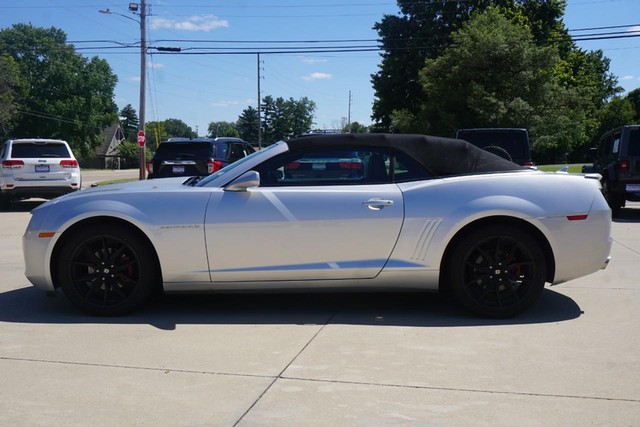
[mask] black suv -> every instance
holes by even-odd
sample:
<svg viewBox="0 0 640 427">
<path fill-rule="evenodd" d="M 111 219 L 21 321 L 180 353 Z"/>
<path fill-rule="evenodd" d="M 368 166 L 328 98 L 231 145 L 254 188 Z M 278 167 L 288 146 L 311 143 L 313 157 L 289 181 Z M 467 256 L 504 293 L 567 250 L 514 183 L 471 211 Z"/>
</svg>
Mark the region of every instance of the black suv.
<svg viewBox="0 0 640 427">
<path fill-rule="evenodd" d="M 220 137 L 218 138 L 172 138 L 161 143 L 151 161 L 147 163 L 148 179 L 170 177 L 187 176 L 205 176 L 215 172 L 225 166 L 250 154 L 255 151 L 250 144 L 239 138 Z"/>
<path fill-rule="evenodd" d="M 478 147 L 523 166 L 532 166 L 530 145 L 528 133 L 526 129 L 516 128 L 474 128 L 470 129 L 459 129 L 456 134 L 456 138 L 464 140 Z"/>
<path fill-rule="evenodd" d="M 627 201 L 640 201 L 640 125 L 626 125 L 607 132 L 601 139 L 599 148 L 590 150 L 594 158 L 594 163 L 592 171 L 602 175 L 603 192 L 612 211 L 613 216 L 619 215 L 621 209 Z M 586 173 L 588 170 L 583 169 Z"/>
</svg>

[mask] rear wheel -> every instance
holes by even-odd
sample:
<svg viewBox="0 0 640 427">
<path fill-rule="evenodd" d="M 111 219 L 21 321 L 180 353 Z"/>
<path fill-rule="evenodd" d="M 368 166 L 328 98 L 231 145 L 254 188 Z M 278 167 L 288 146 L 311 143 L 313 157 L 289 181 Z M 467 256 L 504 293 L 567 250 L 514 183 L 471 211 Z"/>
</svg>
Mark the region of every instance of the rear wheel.
<svg viewBox="0 0 640 427">
<path fill-rule="evenodd" d="M 612 211 L 612 216 L 615 217 L 619 216 L 624 203 L 624 199 L 619 195 L 613 192 L 611 189 L 609 182 L 605 179 L 602 183 L 602 188 L 603 194 L 609 206 Z"/>
<path fill-rule="evenodd" d="M 546 275 L 546 260 L 540 244 L 527 233 L 513 226 L 494 225 L 474 230 L 462 238 L 456 245 L 451 254 L 447 272 L 448 283 L 454 296 L 463 307 L 475 314 L 483 317 L 498 318 L 510 317 L 522 312 L 535 303 L 543 291 Z"/>
<path fill-rule="evenodd" d="M 152 250 L 147 243 L 129 228 L 119 225 L 103 225 L 79 230 L 65 243 L 58 259 L 58 280 L 66 296 L 77 306 L 90 314 L 109 316 L 126 314 L 148 300 L 158 282 L 159 276 Z"/>
</svg>

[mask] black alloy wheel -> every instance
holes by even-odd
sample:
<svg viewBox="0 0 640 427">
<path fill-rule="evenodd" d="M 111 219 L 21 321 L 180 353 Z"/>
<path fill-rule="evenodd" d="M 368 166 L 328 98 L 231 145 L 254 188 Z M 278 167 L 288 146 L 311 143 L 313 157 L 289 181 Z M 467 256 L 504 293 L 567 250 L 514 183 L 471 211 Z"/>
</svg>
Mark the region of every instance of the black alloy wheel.
<svg viewBox="0 0 640 427">
<path fill-rule="evenodd" d="M 539 243 L 528 234 L 513 226 L 490 226 L 485 228 L 474 230 L 461 240 L 453 251 L 448 270 L 449 284 L 456 298 L 466 309 L 479 316 L 493 318 L 511 317 L 524 311 L 537 301 L 544 287 L 546 275 L 546 261 Z"/>
<path fill-rule="evenodd" d="M 154 259 L 151 255 L 151 249 L 128 228 L 117 225 L 108 225 L 100 227 L 80 229 L 65 244 L 58 261 L 58 280 L 65 294 L 76 306 L 91 314 L 108 316 L 125 314 L 131 311 L 149 299 L 153 290 L 158 282 Z"/>
</svg>

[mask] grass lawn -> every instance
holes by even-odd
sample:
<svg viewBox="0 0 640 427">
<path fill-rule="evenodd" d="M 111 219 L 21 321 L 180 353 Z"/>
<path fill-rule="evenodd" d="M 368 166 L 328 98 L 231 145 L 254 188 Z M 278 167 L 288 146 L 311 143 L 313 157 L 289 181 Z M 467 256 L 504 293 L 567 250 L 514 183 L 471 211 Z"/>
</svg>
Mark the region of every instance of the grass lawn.
<svg viewBox="0 0 640 427">
<path fill-rule="evenodd" d="M 568 172 L 571 173 L 581 173 L 583 164 L 579 164 L 559 165 L 543 165 L 537 166 L 538 170 L 544 171 L 547 172 L 555 172 L 561 169 L 562 167 L 567 166 L 569 167 Z"/>
</svg>

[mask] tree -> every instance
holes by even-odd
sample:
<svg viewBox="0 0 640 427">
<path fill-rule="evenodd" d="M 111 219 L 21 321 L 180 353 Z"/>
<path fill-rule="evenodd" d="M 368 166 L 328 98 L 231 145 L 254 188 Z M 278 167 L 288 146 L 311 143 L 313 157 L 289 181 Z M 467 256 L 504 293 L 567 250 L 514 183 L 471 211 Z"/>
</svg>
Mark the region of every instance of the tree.
<svg viewBox="0 0 640 427">
<path fill-rule="evenodd" d="M 17 97 L 21 89 L 21 83 L 18 66 L 12 57 L 4 54 L 0 56 L 0 134 L 3 138 L 8 136 L 10 130 L 14 125 L 19 115 L 18 109 L 19 107 Z"/>
<path fill-rule="evenodd" d="M 170 137 L 197 138 L 195 137 L 199 136 L 194 132 L 192 128 L 186 124 L 186 123 L 179 119 L 170 118 L 163 121 L 163 129 L 166 134 Z"/>
<path fill-rule="evenodd" d="M 316 107 L 315 103 L 306 97 L 304 97 L 297 101 L 292 98 L 286 99 L 279 97 L 275 99 L 271 96 L 266 96 L 263 100 L 263 115 L 262 122 L 265 145 L 268 145 L 282 139 L 288 139 L 298 134 L 301 134 L 309 131 L 313 124 L 313 113 Z"/>
<path fill-rule="evenodd" d="M 66 35 L 62 30 L 54 28 L 46 29 L 33 27 L 29 24 L 17 24 L 10 28 L 0 30 L 0 51 L 12 58 L 18 68 L 20 77 L 24 81 L 19 96 L 19 115 L 9 132 L 16 137 L 31 137 L 35 136 L 61 138 L 68 141 L 78 156 L 88 155 L 98 145 L 102 143 L 102 130 L 117 121 L 117 108 L 113 100 L 117 78 L 113 73 L 107 62 L 96 57 L 90 59 L 77 54 L 72 46 L 67 44 Z"/>
<path fill-rule="evenodd" d="M 209 137 L 239 137 L 239 133 L 236 127 L 236 123 L 224 121 L 217 122 L 210 122 L 208 127 L 208 131 Z"/>
<path fill-rule="evenodd" d="M 490 127 L 513 127 L 530 129 L 536 161 L 564 162 L 577 147 L 588 141 L 588 111 L 593 101 L 589 93 L 564 85 L 560 76 L 554 73 L 560 61 L 557 46 L 538 46 L 527 27 L 513 22 L 497 9 L 491 8 L 474 16 L 452 35 L 453 45 L 436 59 L 427 60 L 420 77 L 425 97 L 434 101 L 425 103 L 416 114 L 406 110 L 397 111 L 392 114 L 394 129 L 401 132 L 421 132 L 453 137 L 457 128 Z"/>
<path fill-rule="evenodd" d="M 638 123 L 640 120 L 640 88 L 628 92 L 627 97 L 626 97 L 630 102 L 634 110 L 634 114 L 633 123 Z"/>
<path fill-rule="evenodd" d="M 258 142 L 258 134 L 259 118 L 257 109 L 250 106 L 243 110 L 236 123 L 236 127 L 239 133 L 240 138 L 246 141 L 251 142 Z"/>
<path fill-rule="evenodd" d="M 153 150 L 163 141 L 173 137 L 192 138 L 197 137 L 197 134 L 185 123 L 182 120 L 170 118 L 162 121 L 156 121 L 146 122 L 145 126 L 145 130 L 147 137 L 147 145 L 149 149 Z"/>
<path fill-rule="evenodd" d="M 123 160 L 120 166 L 122 169 L 131 168 L 138 168 L 140 159 L 140 148 L 137 142 L 124 141 L 117 146 L 116 150 L 119 156 Z M 145 157 L 149 162 L 152 158 L 154 153 L 152 149 L 155 146 L 147 144 L 145 147 Z"/>
<path fill-rule="evenodd" d="M 418 76 L 427 99 L 439 101 L 428 102 L 422 107 L 418 122 L 411 130 L 422 127 L 421 131 L 441 135 L 453 136 L 457 128 L 486 127 L 520 127 L 529 128 L 537 123 L 546 109 L 550 92 L 558 88 L 550 72 L 558 61 L 555 48 L 547 46 L 537 46 L 527 28 L 512 23 L 496 9 L 490 9 L 485 12 L 478 14 L 451 36 L 455 44 L 438 58 L 428 60 Z"/>
<path fill-rule="evenodd" d="M 139 127 L 139 119 L 136 110 L 130 105 L 132 104 L 127 104 L 119 113 L 120 120 L 120 124 L 126 139 L 128 141 L 137 143 L 137 134 Z"/>
<path fill-rule="evenodd" d="M 419 73 L 427 59 L 434 59 L 444 53 L 451 45 L 451 34 L 459 29 L 475 13 L 483 11 L 492 6 L 501 8 L 509 18 L 529 27 L 535 39 L 540 42 L 552 42 L 556 45 L 562 45 L 563 52 L 570 49 L 570 40 L 566 37 L 567 31 L 560 19 L 564 13 L 565 0 L 551 0 L 542 2 L 538 0 L 490 0 L 452 1 L 426 1 L 398 0 L 400 15 L 385 15 L 373 28 L 378 32 L 381 44 L 384 51 L 378 72 L 372 75 L 372 83 L 375 93 L 372 117 L 374 121 L 374 131 L 392 131 L 392 114 L 415 115 L 424 103 L 430 101 L 422 90 L 419 78 Z"/>
</svg>

